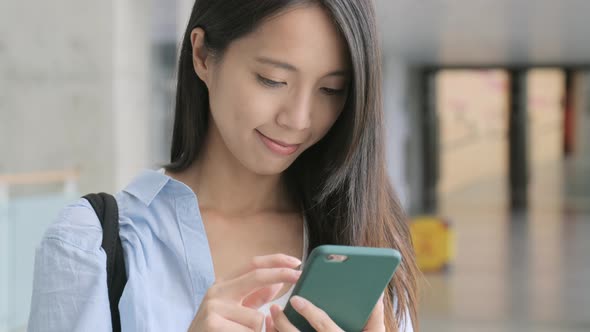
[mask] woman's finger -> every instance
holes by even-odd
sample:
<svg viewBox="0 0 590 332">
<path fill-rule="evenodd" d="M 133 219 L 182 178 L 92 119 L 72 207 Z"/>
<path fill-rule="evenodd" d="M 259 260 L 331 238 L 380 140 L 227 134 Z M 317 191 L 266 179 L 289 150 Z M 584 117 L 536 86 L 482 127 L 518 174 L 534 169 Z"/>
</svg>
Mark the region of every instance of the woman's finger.
<svg viewBox="0 0 590 332">
<path fill-rule="evenodd" d="M 207 302 L 209 312 L 214 312 L 225 319 L 257 332 L 262 330 L 263 323 L 265 318 L 264 314 L 254 309 L 244 307 L 240 305 L 231 302 L 216 300 L 212 300 Z"/>
<path fill-rule="evenodd" d="M 293 326 L 284 313 L 281 307 L 273 303 L 270 308 L 271 315 L 272 319 L 272 325 L 274 330 L 270 331 L 291 332 L 299 332 L 297 328 Z"/>
<path fill-rule="evenodd" d="M 275 327 L 273 321 L 272 317 L 273 316 L 269 315 L 265 317 L 266 321 L 265 323 L 266 327 L 266 332 L 278 332 Z"/>
<path fill-rule="evenodd" d="M 263 332 L 260 330 L 255 330 L 234 322 L 230 320 L 226 320 L 222 328 L 218 329 L 221 330 L 225 331 L 248 332 Z"/>
<path fill-rule="evenodd" d="M 276 297 L 282 288 L 284 284 L 283 283 L 279 283 L 266 287 L 264 287 L 247 296 L 242 302 L 243 306 L 254 309 L 258 309 L 265 304 L 269 302 Z"/>
<path fill-rule="evenodd" d="M 261 268 L 247 273 L 235 279 L 229 280 L 223 283 L 223 287 L 216 289 L 214 296 L 238 301 L 241 303 L 244 298 L 254 292 L 264 287 L 280 283 L 288 283 L 293 284 L 297 282 L 301 274 L 301 271 L 288 268 Z"/>
<path fill-rule="evenodd" d="M 313 304 L 309 301 L 299 296 L 293 296 L 290 300 L 290 302 L 293 307 L 300 315 L 304 317 L 315 330 L 319 332 L 328 331 L 332 332 L 339 331 L 343 331 L 327 314 L 327 313 Z"/>
<path fill-rule="evenodd" d="M 290 268 L 297 268 L 302 262 L 298 258 L 284 254 L 273 254 L 269 255 L 261 256 L 256 256 L 251 259 L 247 264 L 243 266 L 237 271 L 225 280 L 234 279 L 247 273 L 257 269 L 264 268 L 279 268 L 283 267 Z"/>
<path fill-rule="evenodd" d="M 365 326 L 364 330 L 369 331 L 377 331 L 384 330 L 385 323 L 384 322 L 384 306 L 383 299 L 384 295 L 383 293 L 374 308 Z"/>
<path fill-rule="evenodd" d="M 259 330 L 255 330 L 246 326 L 225 318 L 220 315 L 212 315 L 208 320 L 206 324 L 205 329 L 209 330 L 222 331 L 250 332 L 261 331 Z"/>
</svg>

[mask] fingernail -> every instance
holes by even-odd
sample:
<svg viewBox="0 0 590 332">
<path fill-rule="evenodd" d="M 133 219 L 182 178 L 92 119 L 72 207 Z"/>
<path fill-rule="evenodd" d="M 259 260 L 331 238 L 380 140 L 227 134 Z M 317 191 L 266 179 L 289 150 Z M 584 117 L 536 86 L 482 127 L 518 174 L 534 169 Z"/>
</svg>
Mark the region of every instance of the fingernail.
<svg viewBox="0 0 590 332">
<path fill-rule="evenodd" d="M 299 310 L 305 307 L 305 300 L 302 298 L 298 296 L 293 296 L 290 300 L 291 305 L 296 309 Z"/>
<path fill-rule="evenodd" d="M 290 257 L 290 260 L 295 264 L 300 264 L 302 263 L 300 259 L 299 261 L 299 259 L 294 257 Z"/>
</svg>

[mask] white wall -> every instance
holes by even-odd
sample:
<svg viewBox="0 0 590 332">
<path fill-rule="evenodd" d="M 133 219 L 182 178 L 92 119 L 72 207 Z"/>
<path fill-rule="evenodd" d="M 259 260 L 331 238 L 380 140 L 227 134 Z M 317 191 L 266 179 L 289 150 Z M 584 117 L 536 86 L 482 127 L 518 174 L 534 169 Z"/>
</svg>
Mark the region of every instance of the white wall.
<svg viewBox="0 0 590 332">
<path fill-rule="evenodd" d="M 119 188 L 140 168 L 147 163 L 145 123 L 149 82 L 147 76 L 149 55 L 147 22 L 148 8 L 143 1 L 121 0 L 109 2 L 62 0 L 58 2 L 36 1 L 30 2 L 4 1 L 0 2 L 0 157 L 0 173 L 11 173 L 79 167 L 81 171 L 80 191 L 98 190 L 113 191 Z"/>
<path fill-rule="evenodd" d="M 112 170 L 107 165 L 108 158 L 112 157 L 113 133 L 110 116 L 111 84 L 111 67 L 112 19 L 110 4 L 102 2 L 63 0 L 59 3 L 42 1 L 27 2 L 9 1 L 0 2 L 0 154 L 0 173 L 69 168 L 78 165 L 93 173 L 93 178 L 84 178 L 85 188 L 97 183 L 107 184 L 111 188 Z"/>
</svg>

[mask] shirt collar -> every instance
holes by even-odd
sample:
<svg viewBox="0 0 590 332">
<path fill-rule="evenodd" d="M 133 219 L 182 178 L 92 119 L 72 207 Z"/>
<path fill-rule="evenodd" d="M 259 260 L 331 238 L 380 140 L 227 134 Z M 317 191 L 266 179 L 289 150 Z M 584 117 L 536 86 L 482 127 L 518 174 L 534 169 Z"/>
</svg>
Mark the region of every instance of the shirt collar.
<svg viewBox="0 0 590 332">
<path fill-rule="evenodd" d="M 144 169 L 129 183 L 123 191 L 124 191 L 136 197 L 147 206 L 149 206 L 156 196 L 169 181 L 170 177 L 163 173 L 163 169 L 158 170 Z"/>
</svg>

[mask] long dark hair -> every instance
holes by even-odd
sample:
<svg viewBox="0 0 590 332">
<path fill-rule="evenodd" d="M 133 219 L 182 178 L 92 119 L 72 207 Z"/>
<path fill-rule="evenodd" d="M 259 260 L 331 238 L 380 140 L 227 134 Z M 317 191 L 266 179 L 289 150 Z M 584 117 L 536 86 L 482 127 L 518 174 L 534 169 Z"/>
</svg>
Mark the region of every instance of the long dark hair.
<svg viewBox="0 0 590 332">
<path fill-rule="evenodd" d="M 174 125 L 171 152 L 171 162 L 163 167 L 171 173 L 184 171 L 197 159 L 202 149 L 209 124 L 209 100 L 206 86 L 195 73 L 192 60 L 191 31 L 199 26 L 205 30 L 205 46 L 216 59 L 220 59 L 231 42 L 250 33 L 265 20 L 294 6 L 306 4 L 319 4 L 327 11 L 347 44 L 350 55 L 353 76 L 347 101 L 340 116 L 324 138 L 304 152 L 284 173 L 287 185 L 296 203 L 303 207 L 309 233 L 309 251 L 322 244 L 336 244 L 395 248 L 401 252 L 403 261 L 386 290 L 385 311 L 387 331 L 398 329 L 408 310 L 415 330 L 418 330 L 417 309 L 417 277 L 419 273 L 416 266 L 406 218 L 397 199 L 386 171 L 381 84 L 381 68 L 380 50 L 376 27 L 374 6 L 371 0 L 252 0 L 246 1 L 196 0 L 181 46 L 179 62 Z M 398 304 L 394 314 L 393 298 L 395 294 Z"/>
</svg>

